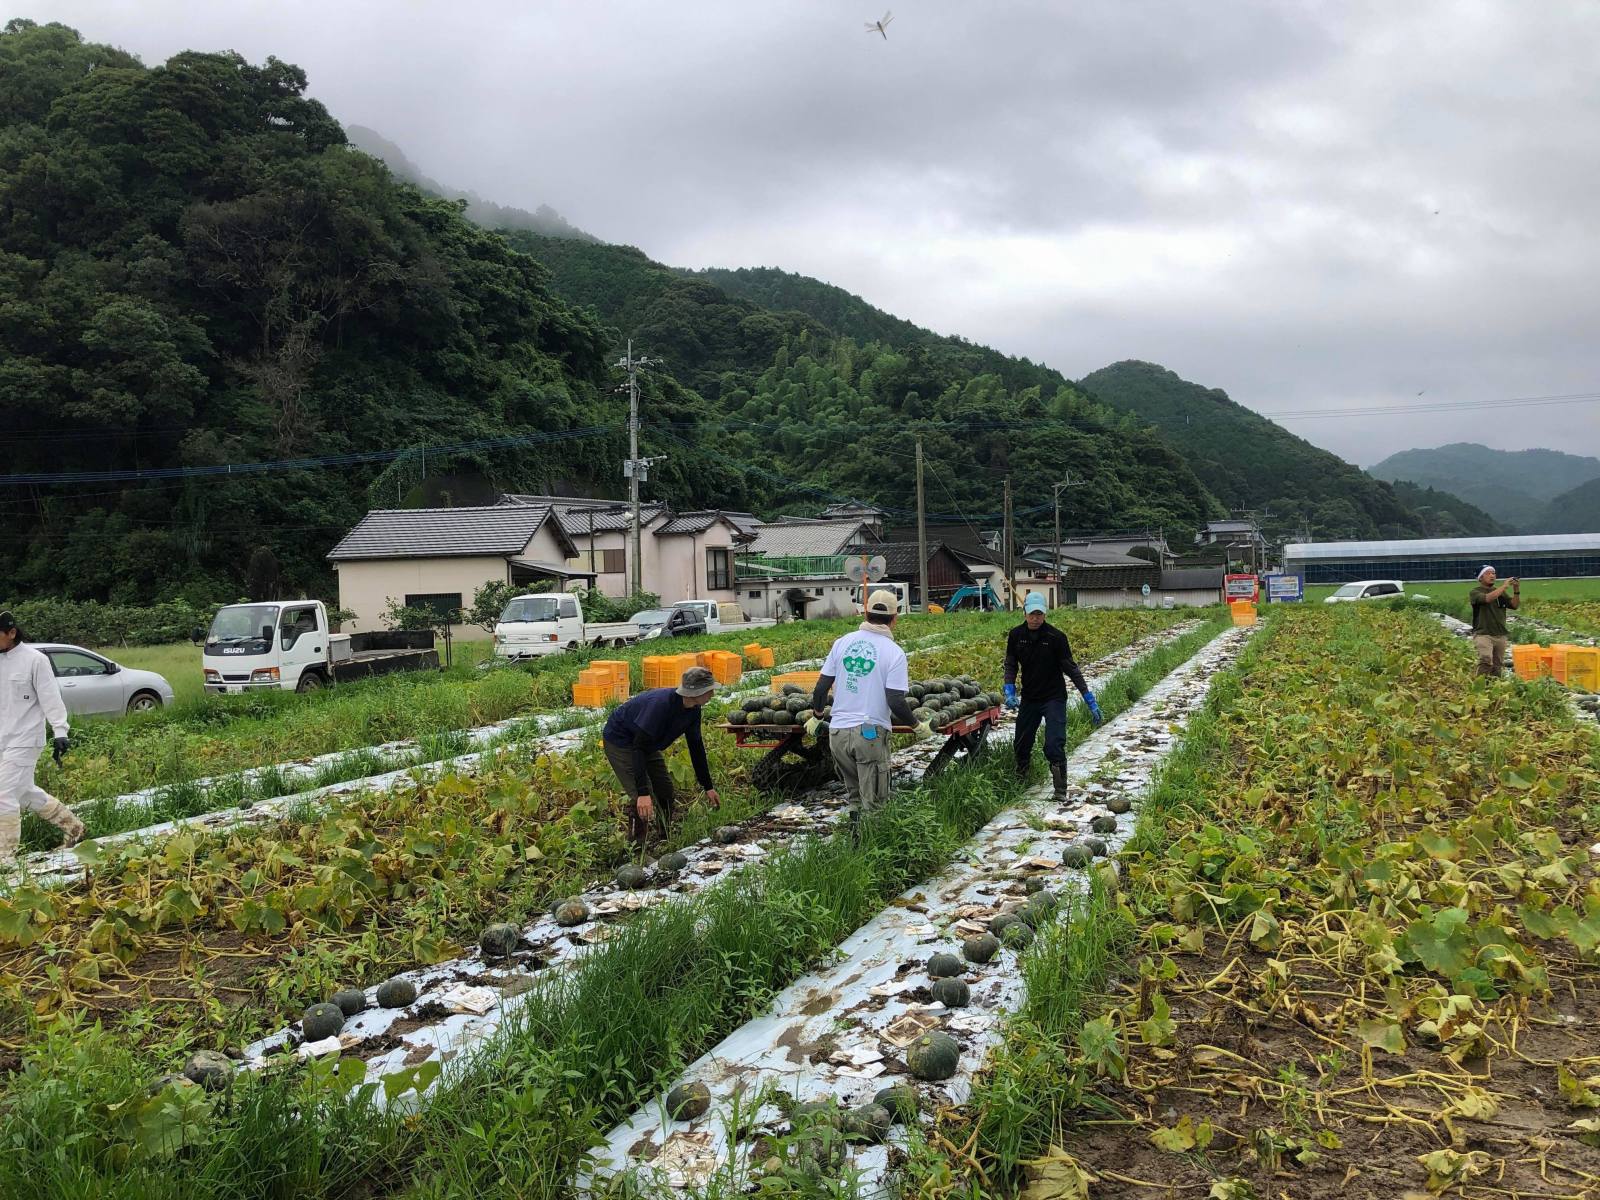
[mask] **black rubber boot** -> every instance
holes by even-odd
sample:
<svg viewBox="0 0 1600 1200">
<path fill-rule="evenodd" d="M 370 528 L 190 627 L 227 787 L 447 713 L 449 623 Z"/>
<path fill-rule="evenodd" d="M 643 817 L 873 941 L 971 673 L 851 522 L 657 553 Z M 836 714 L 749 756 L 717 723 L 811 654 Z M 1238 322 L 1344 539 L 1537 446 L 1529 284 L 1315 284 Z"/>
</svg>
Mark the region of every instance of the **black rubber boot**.
<svg viewBox="0 0 1600 1200">
<path fill-rule="evenodd" d="M 1053 785 L 1053 799 L 1059 803 L 1065 801 L 1067 793 L 1066 766 L 1065 762 L 1051 762 L 1049 766 Z"/>
<path fill-rule="evenodd" d="M 1014 769 L 1016 778 L 1023 779 L 1027 777 L 1029 770 L 1029 764 L 1026 760 L 1018 759 L 1014 759 Z"/>
</svg>

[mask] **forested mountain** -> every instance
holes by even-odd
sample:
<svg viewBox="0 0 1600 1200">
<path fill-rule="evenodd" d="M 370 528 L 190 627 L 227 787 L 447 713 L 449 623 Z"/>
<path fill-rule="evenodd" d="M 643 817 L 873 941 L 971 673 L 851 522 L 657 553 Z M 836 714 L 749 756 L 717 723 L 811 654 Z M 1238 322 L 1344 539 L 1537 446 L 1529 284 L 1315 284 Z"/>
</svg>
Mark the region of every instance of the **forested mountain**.
<svg viewBox="0 0 1600 1200">
<path fill-rule="evenodd" d="M 399 180 L 413 184 L 425 192 L 444 199 L 462 199 L 466 201 L 465 214 L 469 220 L 485 228 L 526 230 L 548 236 L 594 241 L 593 237 L 570 223 L 550 206 L 541 204 L 533 213 L 520 208 L 499 205 L 479 196 L 474 192 L 451 188 L 429 177 L 393 142 L 367 127 L 351 124 L 344 127 L 349 144 L 381 160 Z"/>
<path fill-rule="evenodd" d="M 1531 526 L 1530 532 L 1553 533 L 1588 533 L 1600 531 L 1600 478 L 1596 478 L 1565 492 L 1551 500 L 1540 512 Z"/>
<path fill-rule="evenodd" d="M 722 410 L 726 452 L 766 488 L 772 508 L 809 509 L 820 495 L 858 497 L 907 513 L 914 511 L 914 445 L 920 435 L 925 445 L 929 510 L 992 524 L 1002 505 L 1003 478 L 1012 475 L 1019 531 L 1043 531 L 1051 523 L 1050 484 L 1067 471 L 1087 485 L 1073 491 L 1072 523 L 1087 528 L 1164 525 L 1179 537 L 1221 510 L 1180 456 L 1144 423 L 1091 402 L 1057 372 L 887 317 L 877 326 L 852 325 L 863 337 L 846 335 L 813 314 L 771 310 L 728 294 L 711 280 L 724 274 L 673 272 L 632 248 L 554 240 L 509 232 L 511 243 L 547 264 L 553 291 L 575 305 L 584 305 L 638 351 L 663 358 L 664 368 Z M 682 439 L 668 429 L 666 446 Z"/>
<path fill-rule="evenodd" d="M 1380 479 L 1405 479 L 1462 497 L 1481 508 L 1507 527 L 1528 532 L 1546 532 L 1547 507 L 1560 495 L 1600 477 L 1600 459 L 1545 449 L 1503 451 L 1472 443 L 1454 443 L 1430 449 L 1413 449 L 1393 454 L 1368 470 Z"/>
<path fill-rule="evenodd" d="M 1079 382 L 1084 389 L 1105 403 L 1137 415 L 1160 428 L 1181 451 L 1208 488 L 1231 508 L 1256 510 L 1269 534 L 1287 534 L 1307 525 L 1316 540 L 1421 536 L 1428 524 L 1404 505 L 1391 488 L 1331 453 L 1317 447 L 1230 399 L 1223 391 L 1188 382 L 1157 364 L 1126 360 L 1094 372 Z"/>
<path fill-rule="evenodd" d="M 1418 485 L 1407 480 L 1395 480 L 1390 485 L 1396 498 L 1421 518 L 1425 535 L 1431 537 L 1494 536 L 1511 532 L 1481 509 L 1450 493 Z"/>
</svg>

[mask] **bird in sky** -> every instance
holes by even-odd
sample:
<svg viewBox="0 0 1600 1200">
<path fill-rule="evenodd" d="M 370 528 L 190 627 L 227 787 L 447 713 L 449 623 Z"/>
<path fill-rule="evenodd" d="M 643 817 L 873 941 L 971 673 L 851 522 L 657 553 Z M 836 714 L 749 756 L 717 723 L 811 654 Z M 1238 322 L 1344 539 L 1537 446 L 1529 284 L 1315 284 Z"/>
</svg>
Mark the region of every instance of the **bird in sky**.
<svg viewBox="0 0 1600 1200">
<path fill-rule="evenodd" d="M 886 12 L 884 16 L 878 21 L 865 23 L 865 31 L 870 33 L 875 31 L 880 33 L 885 40 L 887 40 L 886 27 L 893 19 L 892 12 Z"/>
</svg>

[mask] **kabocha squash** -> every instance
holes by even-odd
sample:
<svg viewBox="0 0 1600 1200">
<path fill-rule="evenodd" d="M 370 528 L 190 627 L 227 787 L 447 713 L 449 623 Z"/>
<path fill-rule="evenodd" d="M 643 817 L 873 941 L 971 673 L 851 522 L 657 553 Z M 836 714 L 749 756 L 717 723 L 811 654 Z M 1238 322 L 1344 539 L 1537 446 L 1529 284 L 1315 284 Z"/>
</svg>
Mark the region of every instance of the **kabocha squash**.
<svg viewBox="0 0 1600 1200">
<path fill-rule="evenodd" d="M 345 1019 L 343 1012 L 336 1005 L 329 1003 L 319 1003 L 311 1006 L 304 1012 L 301 1023 L 302 1032 L 307 1042 L 317 1042 L 336 1035 L 342 1030 Z"/>
<path fill-rule="evenodd" d="M 1033 894 L 1028 902 L 1029 906 L 1037 910 L 1051 915 L 1059 908 L 1060 902 L 1059 897 L 1047 888 L 1042 888 Z"/>
<path fill-rule="evenodd" d="M 737 726 L 741 726 L 746 724 L 750 715 L 740 709 L 735 711 L 731 711 L 726 714 L 726 722 L 730 725 Z"/>
<path fill-rule="evenodd" d="M 1004 945 L 1014 950 L 1020 951 L 1026 949 L 1032 942 L 1034 938 L 1034 930 L 1027 925 L 1019 921 L 1014 924 L 1008 925 L 1000 935 L 1000 939 Z"/>
<path fill-rule="evenodd" d="M 192 1054 L 185 1064 L 183 1076 L 208 1091 L 219 1091 L 224 1089 L 232 1078 L 235 1064 L 225 1055 L 214 1050 L 200 1050 Z"/>
<path fill-rule="evenodd" d="M 709 1110 L 711 1098 L 709 1090 L 703 1083 L 695 1081 L 674 1087 L 667 1095 L 666 1104 L 668 1115 L 675 1120 L 687 1121 L 697 1119 Z"/>
<path fill-rule="evenodd" d="M 730 845 L 742 841 L 742 831 L 736 826 L 721 826 L 714 832 L 713 839 L 717 844 Z"/>
<path fill-rule="evenodd" d="M 976 964 L 984 964 L 991 961 L 1000 948 L 999 940 L 992 934 L 981 934 L 966 938 L 963 944 L 963 955 L 969 961 Z"/>
<path fill-rule="evenodd" d="M 625 890 L 634 890 L 645 886 L 648 881 L 647 872 L 641 867 L 636 864 L 628 864 L 618 870 L 614 878 L 617 885 Z"/>
<path fill-rule="evenodd" d="M 1087 867 L 1091 862 L 1093 855 L 1091 849 L 1087 844 L 1075 843 L 1065 847 L 1062 852 L 1061 863 L 1064 867 L 1080 869 Z"/>
<path fill-rule="evenodd" d="M 927 971 L 930 976 L 936 979 L 960 975 L 964 972 L 964 965 L 961 959 L 955 955 L 947 952 L 939 952 L 932 955 L 927 962 Z"/>
<path fill-rule="evenodd" d="M 1107 846 L 1105 842 L 1098 838 L 1087 838 L 1083 844 L 1095 858 L 1104 857 L 1107 853 Z"/>
<path fill-rule="evenodd" d="M 521 938 L 521 932 L 516 926 L 506 923 L 496 923 L 487 927 L 480 933 L 479 946 L 485 955 L 492 958 L 504 958 L 510 956 L 515 950 Z"/>
<path fill-rule="evenodd" d="M 563 901 L 555 908 L 553 916 L 557 925 L 564 928 L 571 928 L 587 922 L 591 915 L 589 907 L 581 900 L 574 898 Z"/>
<path fill-rule="evenodd" d="M 960 978 L 950 977 L 938 979 L 933 985 L 931 991 L 935 1000 L 951 1009 L 966 1007 L 970 1001 L 970 990 L 968 984 Z"/>
<path fill-rule="evenodd" d="M 929 1031 L 916 1039 L 907 1050 L 907 1066 L 916 1078 L 928 1081 L 940 1081 L 954 1076 L 959 1063 L 959 1045 L 947 1034 L 941 1031 Z"/>
<path fill-rule="evenodd" d="M 867 1103 L 851 1109 L 846 1113 L 842 1123 L 843 1130 L 849 1136 L 871 1143 L 881 1142 L 888 1134 L 893 1123 L 892 1115 L 877 1103 Z"/>
<path fill-rule="evenodd" d="M 1115 794 L 1105 801 L 1106 808 L 1113 814 L 1124 814 L 1130 812 L 1132 805 L 1130 797 L 1124 794 Z"/>
<path fill-rule="evenodd" d="M 379 1006 L 385 1008 L 399 1008 L 408 1006 L 416 1000 L 417 990 L 414 983 L 407 979 L 396 977 L 388 980 L 379 985 L 376 991 L 376 1001 Z"/>
<path fill-rule="evenodd" d="M 905 1123 L 915 1120 L 920 1110 L 920 1098 L 915 1088 L 907 1084 L 897 1084 L 880 1090 L 874 1097 L 873 1103 L 885 1109 L 895 1123 Z"/>
<path fill-rule="evenodd" d="M 1117 828 L 1117 821 L 1115 817 L 1107 814 L 1101 814 L 1092 818 L 1090 825 L 1091 830 L 1096 833 L 1114 833 Z"/>
<path fill-rule="evenodd" d="M 343 1014 L 347 1017 L 354 1016 L 365 1010 L 367 1006 L 365 990 L 352 988 L 336 991 L 331 998 L 331 1002 L 340 1008 Z"/>
<path fill-rule="evenodd" d="M 657 869 L 665 873 L 675 875 L 687 868 L 688 864 L 687 856 L 680 852 L 673 851 L 663 855 L 658 859 L 655 865 Z"/>
<path fill-rule="evenodd" d="M 1020 923 L 1016 915 L 1011 912 L 1004 912 L 991 919 L 989 923 L 990 934 L 1003 939 L 1005 930 Z"/>
</svg>

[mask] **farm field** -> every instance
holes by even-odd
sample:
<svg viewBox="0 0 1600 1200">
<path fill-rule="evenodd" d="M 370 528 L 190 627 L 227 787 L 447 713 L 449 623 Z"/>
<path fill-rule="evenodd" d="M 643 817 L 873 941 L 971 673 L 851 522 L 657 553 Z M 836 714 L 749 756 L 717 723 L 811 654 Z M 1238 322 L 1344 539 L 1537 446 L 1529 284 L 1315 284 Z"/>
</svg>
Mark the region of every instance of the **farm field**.
<svg viewBox="0 0 1600 1200">
<path fill-rule="evenodd" d="M 1027 1005 L 1011 1020 L 1003 1048 L 970 1105 L 945 1117 L 927 1159 L 912 1166 L 923 1195 L 974 1195 L 996 1186 L 1049 1182 L 1055 1195 L 1352 1196 L 1585 1197 L 1600 1185 L 1600 1051 L 1592 1034 L 1600 1007 L 1600 853 L 1600 745 L 1593 722 L 1576 719 L 1556 685 L 1474 680 L 1469 648 L 1422 614 L 1351 605 L 1282 611 L 1243 659 L 1142 809 L 1121 890 L 1099 894 L 1036 947 Z"/>
<path fill-rule="evenodd" d="M 9 1071 L 0 1101 L 19 1151 L 0 1163 L 0 1187 L 49 1180 L 44 1195 L 339 1195 L 353 1177 L 369 1179 L 399 1154 L 419 1177 L 466 1170 L 471 1127 L 539 1118 L 537 1136 L 565 1154 L 566 1139 L 629 1102 L 709 1036 L 740 1018 L 905 885 L 925 876 L 1021 785 L 990 756 L 907 792 L 877 838 L 813 838 L 757 867 L 750 888 L 716 889 L 685 916 L 663 914 L 647 962 L 691 956 L 649 979 L 643 1010 L 663 1009 L 649 1021 L 610 1002 L 587 1006 L 588 1020 L 623 1022 L 603 1036 L 636 1039 L 641 1057 L 606 1075 L 601 1090 L 492 1117 L 480 1108 L 509 1094 L 461 1083 L 426 1105 L 420 1126 L 376 1113 L 345 1071 L 284 1064 L 237 1084 L 222 1103 L 197 1089 L 146 1087 L 193 1049 L 235 1047 L 344 985 L 376 983 L 400 970 L 458 955 L 490 921 L 525 921 L 633 858 L 612 816 L 614 781 L 592 741 L 575 754 L 524 761 L 509 756 L 485 774 L 389 793 L 364 794 L 270 829 L 203 838 L 182 834 L 99 858 L 83 883 L 61 892 L 16 887 L 0 903 L 1 1064 Z M 715 735 L 707 740 L 724 801 L 718 814 L 694 805 L 665 848 L 696 843 L 716 824 L 749 823 L 773 803 L 747 785 L 751 759 Z M 970 625 L 970 635 L 919 654 L 916 675 L 967 671 L 997 687 L 999 620 Z M 1105 684 L 1101 702 L 1112 717 L 1210 635 L 1203 629 L 1155 650 Z M 1073 634 L 1083 661 L 1162 626 L 1162 621 L 1123 614 L 1074 614 Z M 305 1111 L 317 1113 L 317 1134 L 305 1140 L 272 1134 Z M 587 989 L 624 960 L 625 938 L 582 977 Z M 64 1122 L 82 1136 L 64 1161 L 54 1154 Z M 718 912 L 727 937 L 701 938 L 702 919 Z M 168 1178 L 163 1165 L 181 1159 L 194 1169 L 183 1179 Z M 1069 739 L 1086 737 L 1088 720 L 1075 708 Z M 268 1177 L 279 1190 L 250 1190 Z M 681 754 L 673 770 L 688 783 Z"/>
<path fill-rule="evenodd" d="M 1535 599 L 1561 601 L 1600 601 L 1600 578 L 1579 578 L 1529 579 L 1524 581 L 1524 601 Z M 1469 592 L 1474 585 L 1472 581 L 1404 581 L 1407 590 L 1424 593 L 1434 600 L 1457 602 L 1464 607 Z M 1308 585 L 1305 590 L 1308 602 L 1320 602 L 1335 591 L 1339 585 Z M 1381 573 L 1376 573 L 1373 578 L 1382 578 Z"/>
</svg>

